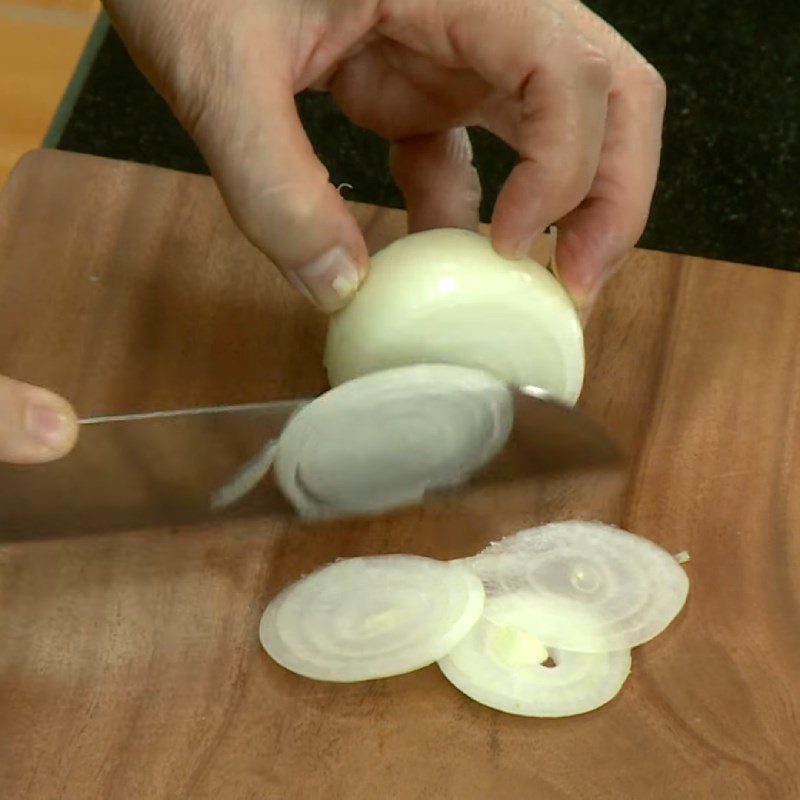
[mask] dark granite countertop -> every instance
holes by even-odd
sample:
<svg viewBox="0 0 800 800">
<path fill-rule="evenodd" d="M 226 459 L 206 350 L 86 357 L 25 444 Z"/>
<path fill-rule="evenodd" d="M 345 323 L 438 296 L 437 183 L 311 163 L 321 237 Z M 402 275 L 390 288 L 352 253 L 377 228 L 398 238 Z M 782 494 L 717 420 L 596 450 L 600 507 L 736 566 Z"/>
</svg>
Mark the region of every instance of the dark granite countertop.
<svg viewBox="0 0 800 800">
<path fill-rule="evenodd" d="M 655 64 L 668 82 L 669 96 L 661 172 L 650 220 L 640 244 L 646 247 L 800 271 L 800 3 L 796 0 L 676 0 L 663 4 L 633 3 L 628 0 L 590 0 L 590 4 Z M 135 69 L 115 33 L 104 29 L 98 46 L 83 66 L 79 89 L 58 132 L 57 147 L 195 172 L 208 172 L 203 160 L 162 101 Z M 325 95 L 303 94 L 297 102 L 313 144 L 335 181 L 352 183 L 351 199 L 399 207 L 402 200 L 387 172 L 385 142 L 347 122 Z M 514 161 L 514 154 L 489 134 L 474 131 L 476 160 L 484 186 L 483 219 L 488 219 L 497 191 Z"/>
</svg>

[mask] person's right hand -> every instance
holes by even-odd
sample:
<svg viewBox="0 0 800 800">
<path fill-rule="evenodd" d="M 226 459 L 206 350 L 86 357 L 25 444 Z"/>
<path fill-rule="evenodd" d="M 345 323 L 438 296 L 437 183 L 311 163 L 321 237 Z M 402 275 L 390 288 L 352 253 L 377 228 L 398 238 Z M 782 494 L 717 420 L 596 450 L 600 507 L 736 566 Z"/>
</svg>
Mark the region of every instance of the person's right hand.
<svg viewBox="0 0 800 800">
<path fill-rule="evenodd" d="M 76 415 L 66 400 L 45 389 L 20 382 L 0 375 L 0 462 L 24 463 L 41 463 L 51 461 L 66 455 L 72 448 L 77 438 L 78 426 Z"/>
<path fill-rule="evenodd" d="M 659 160 L 666 86 L 654 68 L 616 31 L 576 0 L 135 0 L 103 0 L 135 62 L 166 99 L 202 151 L 235 220 L 253 243 L 269 256 L 295 286 L 326 312 L 345 305 L 369 268 L 364 237 L 315 154 L 298 117 L 293 96 L 308 88 L 330 91 L 347 118 L 392 143 L 391 171 L 406 200 L 410 230 L 477 226 L 480 188 L 465 125 L 487 128 L 518 151 L 520 158 L 498 195 L 492 219 L 492 241 L 500 254 L 520 258 L 546 226 L 558 222 L 557 259 L 561 281 L 585 312 L 620 259 L 636 243 L 647 221 Z"/>
</svg>

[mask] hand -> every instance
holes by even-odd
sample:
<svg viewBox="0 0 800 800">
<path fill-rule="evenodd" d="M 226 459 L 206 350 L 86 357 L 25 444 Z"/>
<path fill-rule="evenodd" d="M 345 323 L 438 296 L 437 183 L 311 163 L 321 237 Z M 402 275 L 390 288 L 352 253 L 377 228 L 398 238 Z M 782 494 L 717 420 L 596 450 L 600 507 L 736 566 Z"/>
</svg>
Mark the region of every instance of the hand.
<svg viewBox="0 0 800 800">
<path fill-rule="evenodd" d="M 607 24 L 575 0 L 227 0 L 106 0 L 106 7 L 137 63 L 167 100 L 202 151 L 235 220 L 250 239 L 273 260 L 296 287 L 326 311 L 343 305 L 365 274 L 369 257 L 361 234 L 312 149 L 296 113 L 293 95 L 307 88 L 328 89 L 348 118 L 393 142 L 391 169 L 406 199 L 411 230 L 443 226 L 477 227 L 480 189 L 465 125 L 483 126 L 517 149 L 521 158 L 500 192 L 494 212 L 492 238 L 499 253 L 519 258 L 548 224 L 559 222 L 558 260 L 561 279 L 584 311 L 620 257 L 637 241 L 646 223 L 658 168 L 666 87 L 657 72 Z"/>
<path fill-rule="evenodd" d="M 49 391 L 0 376 L 0 462 L 23 463 L 41 463 L 57 459 L 69 452 L 76 441 L 78 429 L 76 416 L 66 401 Z"/>
</svg>

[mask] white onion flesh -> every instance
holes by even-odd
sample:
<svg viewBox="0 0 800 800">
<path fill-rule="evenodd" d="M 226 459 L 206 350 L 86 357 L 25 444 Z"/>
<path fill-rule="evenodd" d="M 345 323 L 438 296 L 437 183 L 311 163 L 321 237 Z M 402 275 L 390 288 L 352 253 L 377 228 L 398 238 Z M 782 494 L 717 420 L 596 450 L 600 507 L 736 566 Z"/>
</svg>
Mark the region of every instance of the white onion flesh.
<svg viewBox="0 0 800 800">
<path fill-rule="evenodd" d="M 477 702 L 503 712 L 530 717 L 562 717 L 591 711 L 605 704 L 618 694 L 630 671 L 631 659 L 629 650 L 601 653 L 584 653 L 554 648 L 543 651 L 530 643 L 536 641 L 537 630 L 527 615 L 518 608 L 507 608 L 504 597 L 487 598 L 484 615 L 466 637 L 446 656 L 438 662 L 445 677 L 460 691 Z M 548 654 L 556 666 L 544 666 L 542 653 Z M 505 624 L 499 625 L 491 621 L 492 616 L 505 619 Z"/>
<path fill-rule="evenodd" d="M 689 582 L 685 572 L 670 553 L 648 540 L 612 526 L 594 522 L 569 521 L 524 530 L 493 544 L 468 562 L 483 582 L 489 597 L 508 596 L 515 614 L 524 612 L 535 621 L 535 632 L 548 647 L 595 653 L 628 649 L 646 642 L 664 630 L 680 611 L 687 597 Z"/>
<path fill-rule="evenodd" d="M 212 494 L 211 501 L 211 508 L 217 510 L 229 507 L 251 492 L 269 471 L 273 463 L 277 449 L 277 441 L 273 439 L 267 442 L 256 455 L 240 467 L 233 476 Z"/>
<path fill-rule="evenodd" d="M 452 650 L 474 626 L 483 609 L 484 593 L 481 583 L 471 571 L 461 565 L 408 555 L 390 555 L 349 559 L 336 562 L 296 582 L 280 593 L 268 606 L 261 619 L 260 640 L 267 653 L 279 664 L 295 673 L 318 680 L 341 682 L 363 681 L 405 673 L 432 664 Z"/>
<path fill-rule="evenodd" d="M 544 390 L 563 402 L 573 405 L 580 393 L 584 374 L 584 352 L 582 327 L 574 305 L 557 279 L 545 267 L 530 259 L 514 261 L 500 257 L 487 237 L 466 230 L 440 229 L 407 235 L 372 256 L 369 275 L 350 304 L 331 318 L 324 361 L 332 386 L 375 371 L 413 363 L 448 363 L 483 369 L 512 386 L 533 386 Z"/>
<path fill-rule="evenodd" d="M 322 517 L 383 511 L 419 502 L 429 493 L 461 484 L 493 458 L 505 445 L 513 425 L 513 393 L 503 382 L 478 370 L 448 365 L 416 365 L 377 372 L 342 384 L 307 404 L 289 421 L 278 442 L 274 463 L 275 477 L 282 491 L 303 517 Z"/>
</svg>

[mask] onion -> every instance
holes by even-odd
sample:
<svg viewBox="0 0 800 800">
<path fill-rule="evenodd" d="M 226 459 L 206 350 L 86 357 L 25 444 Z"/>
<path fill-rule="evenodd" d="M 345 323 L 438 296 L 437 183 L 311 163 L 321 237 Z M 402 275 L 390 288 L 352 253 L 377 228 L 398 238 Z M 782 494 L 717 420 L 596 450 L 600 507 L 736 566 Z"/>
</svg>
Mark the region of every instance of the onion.
<svg viewBox="0 0 800 800">
<path fill-rule="evenodd" d="M 499 380 L 478 370 L 448 365 L 418 365 L 377 372 L 342 384 L 305 405 L 289 422 L 279 439 L 274 456 L 275 477 L 282 491 L 303 517 L 325 517 L 357 512 L 382 511 L 421 501 L 427 493 L 461 484 L 499 452 L 506 443 L 513 424 L 513 398 L 509 388 Z"/>
<path fill-rule="evenodd" d="M 630 648 L 660 633 L 684 603 L 689 582 L 675 557 L 645 539 L 601 523 L 571 521 L 525 530 L 493 544 L 475 557 L 446 562 L 414 556 L 391 555 L 338 561 L 286 588 L 268 606 L 261 619 L 260 638 L 265 651 L 285 668 L 312 679 L 344 682 L 366 680 L 404 673 L 437 661 L 444 676 L 465 695 L 494 709 L 523 716 L 556 717 L 586 713 L 616 697 L 631 670 Z"/>
<path fill-rule="evenodd" d="M 481 583 L 471 571 L 461 565 L 410 555 L 391 555 L 349 559 L 336 562 L 289 586 L 268 605 L 261 619 L 260 640 L 265 650 L 275 661 L 295 673 L 318 680 L 344 682 L 367 680 L 405 673 L 431 664 L 451 650 L 472 628 L 482 612 L 484 595 Z"/>
<path fill-rule="evenodd" d="M 488 596 L 510 596 L 503 608 L 514 615 L 525 614 L 535 621 L 535 634 L 549 647 L 595 653 L 632 648 L 651 639 L 667 627 L 685 604 L 689 583 L 685 572 L 670 553 L 648 540 L 611 526 L 595 522 L 569 521 L 524 530 L 493 544 L 468 562 L 483 582 Z M 503 625 L 504 620 L 492 620 Z"/>
<path fill-rule="evenodd" d="M 215 510 L 223 509 L 232 505 L 252 491 L 269 471 L 273 463 L 277 447 L 277 441 L 270 438 L 257 454 L 239 468 L 233 476 L 224 484 L 212 493 L 211 502 L 211 508 Z"/>
<path fill-rule="evenodd" d="M 473 232 L 455 229 L 437 229 L 402 237 L 372 257 L 370 274 L 350 304 L 331 318 L 324 360 L 332 386 L 378 370 L 415 363 L 448 363 L 483 369 L 511 385 L 539 387 L 565 403 L 574 404 L 580 394 L 584 371 L 584 353 L 581 321 L 567 293 L 549 270 L 529 258 L 514 262 L 497 254 L 488 238 Z"/>
<path fill-rule="evenodd" d="M 537 627 L 518 605 L 508 605 L 504 597 L 487 598 L 484 616 L 461 642 L 446 656 L 438 662 L 442 672 L 453 685 L 473 700 L 497 710 L 517 715 L 541 717 L 560 717 L 588 712 L 606 703 L 618 694 L 630 671 L 631 659 L 629 650 L 601 653 L 584 653 L 554 648 L 544 650 L 537 638 Z M 555 666 L 545 666 L 543 656 L 551 658 Z M 491 622 L 492 618 L 505 620 L 502 625 Z"/>
<path fill-rule="evenodd" d="M 529 259 L 514 262 L 497 255 L 487 237 L 459 229 L 438 229 L 401 238 L 374 256 L 369 278 L 348 306 L 331 319 L 324 358 L 333 389 L 305 406 L 288 423 L 274 449 L 266 449 L 212 496 L 212 507 L 226 507 L 253 489 L 272 465 L 279 488 L 303 517 L 320 517 L 386 511 L 422 501 L 427 493 L 459 485 L 492 459 L 506 443 L 513 423 L 513 386 L 542 390 L 557 400 L 573 405 L 580 393 L 584 369 L 583 331 L 575 308 L 557 279 L 544 267 Z"/>
</svg>

